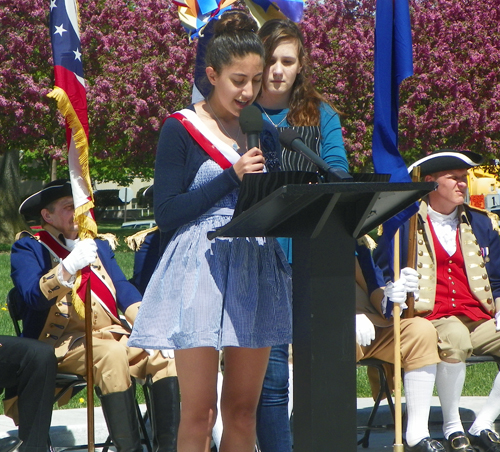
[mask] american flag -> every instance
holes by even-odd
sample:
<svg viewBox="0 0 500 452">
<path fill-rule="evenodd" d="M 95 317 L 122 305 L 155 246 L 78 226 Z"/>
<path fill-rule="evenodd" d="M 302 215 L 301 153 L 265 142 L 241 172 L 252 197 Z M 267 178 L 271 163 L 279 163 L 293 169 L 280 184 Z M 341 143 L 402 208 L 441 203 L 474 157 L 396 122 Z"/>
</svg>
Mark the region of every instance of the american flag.
<svg viewBox="0 0 500 452">
<path fill-rule="evenodd" d="M 55 84 L 53 91 L 47 96 L 56 99 L 59 110 L 65 119 L 69 169 L 75 208 L 75 218 L 79 224 L 80 238 L 93 237 L 97 236 L 97 227 L 93 213 L 94 204 L 88 164 L 89 146 L 88 139 L 89 133 L 85 84 L 83 73 L 82 56 L 78 20 L 78 6 L 75 0 L 51 0 L 50 7 L 50 32 L 54 62 Z"/>
</svg>

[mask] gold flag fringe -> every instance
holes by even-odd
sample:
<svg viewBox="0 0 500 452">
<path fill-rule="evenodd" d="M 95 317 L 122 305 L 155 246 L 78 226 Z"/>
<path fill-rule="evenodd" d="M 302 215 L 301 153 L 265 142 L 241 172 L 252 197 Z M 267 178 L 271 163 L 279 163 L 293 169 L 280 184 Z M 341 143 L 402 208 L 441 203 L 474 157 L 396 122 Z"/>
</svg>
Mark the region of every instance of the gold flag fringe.
<svg viewBox="0 0 500 452">
<path fill-rule="evenodd" d="M 67 122 L 72 131 L 72 134 L 75 145 L 78 152 L 79 163 L 82 170 L 82 175 L 88 187 L 91 187 L 90 176 L 88 166 L 88 152 L 89 148 L 87 136 L 83 127 L 75 111 L 72 106 L 70 101 L 65 91 L 61 88 L 56 86 L 47 96 L 56 100 L 59 110 Z M 82 206 L 79 208 L 85 207 L 84 212 L 88 211 L 93 206 L 93 202 L 91 207 L 87 207 L 87 205 Z M 75 211 L 75 216 L 78 214 Z M 91 190 L 88 191 L 92 194 Z"/>
<path fill-rule="evenodd" d="M 88 165 L 89 164 L 88 153 L 89 148 L 87 136 L 85 131 L 66 93 L 62 88 L 56 86 L 47 96 L 56 100 L 58 109 L 65 119 L 69 127 L 72 131 L 72 135 L 78 154 L 78 159 L 82 174 L 82 176 L 86 183 L 87 187 L 91 187 L 90 175 Z M 79 226 L 79 232 L 80 239 L 89 238 L 95 238 L 97 234 L 97 226 L 91 217 L 85 214 L 94 207 L 92 190 L 88 190 L 92 199 L 83 205 L 75 208 L 75 218 Z M 78 272 L 75 283 L 72 290 L 72 300 L 75 309 L 80 318 L 85 318 L 85 309 L 83 300 L 78 296 L 77 291 L 81 283 L 81 273 Z"/>
</svg>

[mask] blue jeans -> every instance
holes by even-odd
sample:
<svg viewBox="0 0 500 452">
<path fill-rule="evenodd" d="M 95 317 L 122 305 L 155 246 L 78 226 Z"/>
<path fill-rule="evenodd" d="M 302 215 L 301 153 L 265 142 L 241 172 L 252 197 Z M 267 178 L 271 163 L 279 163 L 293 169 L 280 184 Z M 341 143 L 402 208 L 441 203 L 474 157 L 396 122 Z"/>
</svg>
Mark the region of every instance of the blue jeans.
<svg viewBox="0 0 500 452">
<path fill-rule="evenodd" d="M 288 344 L 272 346 L 268 366 L 264 380 L 261 396 L 257 412 L 257 435 L 260 448 L 262 452 L 292 452 L 292 441 L 288 411 L 288 387 L 289 383 L 288 350 Z"/>
</svg>

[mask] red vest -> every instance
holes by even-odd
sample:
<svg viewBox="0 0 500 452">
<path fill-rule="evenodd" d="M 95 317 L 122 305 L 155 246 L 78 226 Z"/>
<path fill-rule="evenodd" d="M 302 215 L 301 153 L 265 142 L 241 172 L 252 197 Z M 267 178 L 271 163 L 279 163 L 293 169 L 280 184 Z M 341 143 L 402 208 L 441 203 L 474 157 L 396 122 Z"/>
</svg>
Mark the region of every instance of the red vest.
<svg viewBox="0 0 500 452">
<path fill-rule="evenodd" d="M 436 293 L 435 306 L 433 312 L 426 318 L 430 320 L 437 319 L 448 316 L 457 316 L 464 315 L 474 321 L 485 319 L 491 319 L 490 315 L 484 312 L 480 303 L 473 295 L 468 284 L 464 261 L 459 239 L 458 228 L 456 235 L 456 251 L 451 257 L 441 244 L 435 232 L 431 221 L 429 217 L 428 220 L 434 244 L 436 263 Z"/>
</svg>

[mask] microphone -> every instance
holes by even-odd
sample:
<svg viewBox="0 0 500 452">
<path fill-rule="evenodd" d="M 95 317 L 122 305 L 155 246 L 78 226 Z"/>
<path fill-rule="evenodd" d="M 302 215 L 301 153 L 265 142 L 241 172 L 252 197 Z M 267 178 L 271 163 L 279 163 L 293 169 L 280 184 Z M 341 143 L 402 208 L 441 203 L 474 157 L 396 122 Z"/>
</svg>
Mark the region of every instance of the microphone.
<svg viewBox="0 0 500 452">
<path fill-rule="evenodd" d="M 247 145 L 248 149 L 255 147 L 259 147 L 259 136 L 263 129 L 263 121 L 262 114 L 258 107 L 254 105 L 249 105 L 242 109 L 239 118 L 239 122 L 242 132 L 247 135 Z"/>
<path fill-rule="evenodd" d="M 352 181 L 353 177 L 344 170 L 330 167 L 325 161 L 309 148 L 304 143 L 301 136 L 295 131 L 293 129 L 287 128 L 280 133 L 279 140 L 282 146 L 291 151 L 297 152 L 301 154 L 319 168 L 322 173 L 327 176 L 327 180 L 330 182 L 345 182 Z"/>
</svg>

